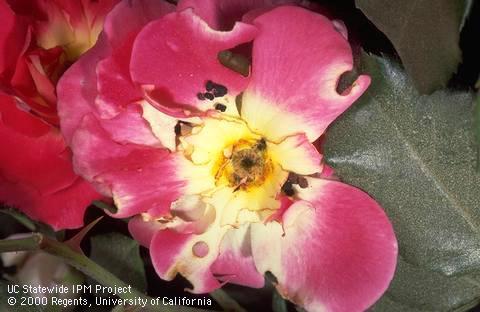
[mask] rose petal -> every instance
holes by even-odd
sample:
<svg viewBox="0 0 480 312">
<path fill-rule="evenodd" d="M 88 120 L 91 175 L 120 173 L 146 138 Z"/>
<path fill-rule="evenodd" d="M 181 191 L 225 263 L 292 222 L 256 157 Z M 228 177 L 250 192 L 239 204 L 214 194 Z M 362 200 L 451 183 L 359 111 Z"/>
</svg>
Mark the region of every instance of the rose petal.
<svg viewBox="0 0 480 312">
<path fill-rule="evenodd" d="M 192 293 L 204 293 L 212 291 L 222 286 L 214 277 L 210 270 L 210 266 L 217 256 L 220 240 L 223 235 L 222 230 L 210 231 L 206 234 L 200 235 L 178 233 L 172 230 L 168 229 L 156 233 L 153 238 L 150 247 L 150 253 L 155 270 L 160 277 L 165 280 L 171 280 L 175 277 L 177 273 L 180 273 L 192 283 L 193 286 Z"/>
<path fill-rule="evenodd" d="M 2 27 L 0 27 L 0 80 L 4 79 L 8 81 L 14 73 L 16 61 L 22 52 L 26 44 L 31 39 L 28 35 L 28 26 L 26 22 L 15 14 L 5 0 L 0 0 L 0 19 L 2 22 Z"/>
<path fill-rule="evenodd" d="M 132 48 L 135 37 L 142 28 L 149 22 L 159 18 L 166 14 L 174 11 L 175 7 L 171 4 L 165 1 L 149 0 L 136 0 L 132 1 L 124 1 L 118 4 L 107 17 L 105 21 L 104 31 L 106 39 L 113 53 L 97 65 L 97 74 L 99 94 L 97 101 L 97 106 L 104 109 L 107 107 L 117 113 L 124 106 L 136 100 L 142 99 L 142 94 L 133 83 L 131 80 L 129 70 Z"/>
<path fill-rule="evenodd" d="M 0 201 L 17 208 L 32 218 L 48 224 L 57 229 L 80 227 L 83 223 L 83 217 L 85 210 L 92 201 L 101 197 L 93 188 L 75 174 L 72 167 L 70 153 L 61 135 L 57 130 L 46 124 L 41 120 L 17 108 L 15 98 L 0 94 L 0 145 L 8 147 L 8 151 L 0 153 Z"/>
<path fill-rule="evenodd" d="M 113 140 L 120 143 L 125 144 L 129 143 L 138 144 L 149 146 L 162 147 L 161 143 L 158 139 L 152 132 L 148 123 L 142 116 L 143 111 L 141 105 L 130 105 L 124 110 L 112 119 L 105 119 L 101 121 L 103 128 L 110 133 Z"/>
<path fill-rule="evenodd" d="M 52 226 L 54 230 L 71 229 L 78 228 L 84 225 L 83 219 L 85 211 L 92 201 L 100 199 L 102 196 L 95 191 L 90 184 L 79 178 L 71 185 L 54 193 L 45 195 L 30 187 L 26 183 L 20 184 L 5 180 L 0 175 L 0 200 L 6 204 L 16 208 L 26 214 L 31 218 L 42 222 Z"/>
<path fill-rule="evenodd" d="M 0 141 L 2 146 L 8 147 L 8 151 L 0 153 L 1 175 L 9 181 L 25 183 L 36 189 L 39 193 L 48 194 L 54 193 L 71 185 L 77 178 L 72 169 L 70 154 L 60 133 L 53 128 L 48 126 L 41 120 L 17 108 L 15 98 L 0 93 Z M 3 120 L 10 120 L 15 123 L 13 128 L 7 125 Z M 37 132 L 30 136 L 29 132 Z M 23 132 L 17 132 L 20 128 Z"/>
<path fill-rule="evenodd" d="M 175 11 L 175 6 L 166 1 L 150 0 L 131 0 L 127 1 L 121 1 L 106 17 L 104 25 L 104 31 L 109 43 L 113 50 L 119 49 L 124 44 L 125 40 L 137 33 L 149 22 L 159 18 L 168 13 Z"/>
<path fill-rule="evenodd" d="M 92 1 L 87 0 L 77 1 L 54 1 L 31 1 L 30 7 L 23 4 L 23 11 L 28 14 L 43 14 L 47 16 L 41 18 L 37 18 L 34 28 L 38 45 L 45 49 L 49 49 L 58 46 L 62 46 L 66 52 L 68 59 L 72 61 L 76 59 L 95 44 L 97 38 L 103 27 L 103 22 L 107 14 L 119 0 L 114 0 Z"/>
<path fill-rule="evenodd" d="M 187 8 L 192 8 L 196 15 L 200 16 L 203 20 L 207 22 L 210 27 L 217 30 L 228 30 L 232 29 L 235 22 L 242 20 L 242 16 L 248 12 L 257 9 L 267 9 L 277 5 L 289 3 L 296 3 L 301 2 L 296 0 L 180 0 L 177 6 L 177 10 L 181 11 Z"/>
<path fill-rule="evenodd" d="M 178 123 L 178 119 L 165 114 L 161 112 L 145 101 L 141 102 L 143 111 L 142 116 L 149 125 L 152 131 L 156 138 L 160 141 L 163 146 L 167 148 L 171 151 L 175 151 L 176 147 L 176 138 L 175 127 Z"/>
<path fill-rule="evenodd" d="M 199 98 L 197 94 L 206 92 L 206 84 L 209 80 L 227 88 L 227 97 L 230 97 L 230 104 L 234 105 L 234 97 L 242 91 L 246 86 L 248 79 L 221 65 L 217 58 L 219 52 L 252 40 L 256 32 L 255 28 L 249 25 L 238 23 L 231 32 L 219 32 L 213 30 L 189 9 L 179 13 L 173 13 L 149 24 L 139 33 L 134 43 L 130 70 L 133 81 L 142 85 L 152 104 L 168 114 L 180 116 L 187 116 L 184 110 L 205 110 L 214 107 L 215 101 Z"/>
<path fill-rule="evenodd" d="M 149 248 L 153 237 L 155 233 L 161 230 L 165 229 L 165 224 L 158 222 L 154 220 L 144 220 L 142 216 L 138 216 L 134 217 L 129 221 L 128 226 L 129 231 L 133 238 L 139 242 L 143 247 Z"/>
<path fill-rule="evenodd" d="M 222 240 L 218 257 L 212 265 L 211 270 L 219 279 L 227 282 L 256 288 L 260 288 L 264 286 L 264 278 L 262 274 L 258 272 L 253 261 L 252 252 L 251 254 L 250 232 L 248 224 L 236 229 L 230 229 L 225 235 Z"/>
<path fill-rule="evenodd" d="M 327 126 L 353 103 L 369 85 L 370 80 L 369 76 L 360 76 L 348 91 L 340 96 L 336 90 L 338 80 L 343 73 L 352 69 L 352 54 L 348 43 L 328 19 L 320 15 L 298 7 L 284 6 L 272 10 L 258 17 L 253 24 L 259 28 L 259 34 L 254 41 L 251 83 L 243 95 L 242 104 L 242 116 L 253 130 L 265 135 L 272 140 L 277 141 L 287 136 L 298 133 L 305 133 L 311 143 L 323 133 Z"/>
<path fill-rule="evenodd" d="M 283 215 L 282 223 L 272 222 L 265 225 L 259 224 L 252 224 L 252 247 L 255 264 L 261 272 L 271 271 L 278 280 L 277 288 L 283 296 L 311 311 L 363 311 L 376 301 L 387 288 L 395 270 L 397 251 L 397 244 L 391 224 L 380 206 L 364 192 L 340 182 L 308 178 L 309 185 L 307 189 L 298 189 L 298 195 L 302 200 L 295 202 Z"/>
<path fill-rule="evenodd" d="M 171 202 L 179 198 L 181 194 L 188 189 L 188 179 L 181 175 L 185 171 L 179 162 L 180 158 L 172 156 L 168 150 L 164 149 L 132 144 L 120 144 L 113 141 L 92 115 L 88 115 L 84 119 L 80 128 L 76 131 L 72 141 L 72 149 L 74 153 L 74 163 L 76 170 L 82 174 L 86 179 L 96 184 L 97 188 L 104 194 L 113 196 L 118 211 L 114 216 L 119 217 L 125 217 L 148 211 L 151 215 L 162 215 L 169 214 L 169 209 Z"/>
<path fill-rule="evenodd" d="M 84 117 L 94 111 L 93 104 L 97 95 L 97 82 L 95 69 L 95 65 L 109 53 L 108 47 L 104 40 L 99 40 L 99 42 L 68 69 L 57 84 L 58 110 L 60 121 L 61 129 L 67 143 L 70 144 L 75 131 L 80 125 Z"/>
<path fill-rule="evenodd" d="M 276 162 L 278 162 L 283 169 L 292 172 L 303 175 L 310 175 L 321 171 L 321 162 L 322 156 L 308 140 L 304 134 L 300 134 L 285 138 L 280 144 L 268 144 L 268 150 Z"/>
</svg>

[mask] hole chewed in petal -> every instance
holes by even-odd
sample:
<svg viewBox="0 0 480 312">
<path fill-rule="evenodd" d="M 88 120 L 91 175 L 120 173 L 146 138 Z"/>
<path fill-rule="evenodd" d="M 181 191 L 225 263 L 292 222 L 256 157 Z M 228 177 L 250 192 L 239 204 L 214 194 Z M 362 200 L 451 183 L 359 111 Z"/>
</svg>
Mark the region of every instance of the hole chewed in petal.
<svg viewBox="0 0 480 312">
<path fill-rule="evenodd" d="M 311 143 L 322 134 L 331 122 L 347 109 L 364 91 L 371 81 L 368 76 L 360 76 L 347 93 L 339 94 L 336 89 L 340 75 L 352 69 L 353 63 L 351 49 L 348 42 L 334 27 L 331 21 L 325 17 L 298 7 L 284 6 L 273 9 L 257 18 L 252 22 L 260 30 L 253 44 L 253 57 L 251 81 L 243 96 L 241 116 L 246 120 L 252 130 L 277 143 L 287 136 L 304 132 L 306 136 Z"/>
<path fill-rule="evenodd" d="M 252 40 L 258 32 L 254 26 L 241 23 L 237 23 L 231 31 L 223 32 L 213 30 L 189 8 L 181 12 L 169 14 L 147 25 L 138 35 L 133 46 L 130 70 L 132 80 L 142 86 L 149 86 L 150 90 L 160 90 L 164 93 L 168 90 L 169 103 L 180 103 L 201 111 L 212 108 L 210 104 L 198 98 L 199 91 L 205 89 L 205 83 L 210 80 L 227 88 L 230 95 L 234 97 L 244 89 L 248 83 L 248 79 L 234 72 L 220 64 L 217 59 L 218 53 Z M 208 99 L 210 92 L 202 95 Z M 157 105 L 164 105 L 160 100 Z"/>
</svg>

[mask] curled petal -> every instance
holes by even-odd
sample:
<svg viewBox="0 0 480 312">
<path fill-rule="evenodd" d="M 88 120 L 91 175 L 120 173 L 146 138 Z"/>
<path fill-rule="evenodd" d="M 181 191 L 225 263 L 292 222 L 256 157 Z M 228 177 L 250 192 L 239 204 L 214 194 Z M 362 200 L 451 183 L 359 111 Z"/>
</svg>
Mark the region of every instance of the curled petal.
<svg viewBox="0 0 480 312">
<path fill-rule="evenodd" d="M 308 178 L 309 188 L 298 190 L 298 195 L 302 200 L 296 202 L 283 214 L 282 223 L 252 224 L 252 247 L 255 264 L 261 272 L 271 271 L 278 280 L 277 290 L 285 297 L 311 311 L 363 311 L 376 301 L 387 288 L 395 270 L 397 251 L 397 244 L 391 224 L 380 206 L 364 192 L 340 182 Z"/>
<path fill-rule="evenodd" d="M 348 43 L 327 18 L 298 7 L 282 6 L 260 16 L 254 20 L 254 25 L 258 27 L 259 33 L 253 44 L 253 57 L 251 82 L 242 99 L 242 116 L 253 130 L 265 135 L 272 140 L 278 141 L 287 136 L 298 133 L 305 133 L 311 143 L 322 134 L 329 124 L 351 105 L 368 87 L 371 79 L 367 76 L 360 76 L 344 94 L 338 94 L 336 89 L 340 75 L 352 69 L 353 63 L 351 50 Z"/>
<path fill-rule="evenodd" d="M 218 52 L 230 49 L 238 45 L 252 40 L 256 32 L 255 27 L 239 23 L 229 32 L 220 32 L 212 29 L 189 9 L 183 12 L 170 14 L 147 25 L 137 36 L 133 48 L 130 70 L 133 81 L 141 85 L 152 104 L 168 114 L 179 116 L 186 116 L 185 110 L 194 111 L 212 109 L 215 103 L 213 93 L 211 100 L 200 95 L 207 92 L 206 82 L 211 81 L 222 86 L 222 96 L 230 97 L 230 103 L 234 105 L 233 98 L 243 90 L 246 86 L 248 79 L 225 67 L 217 60 Z"/>
</svg>

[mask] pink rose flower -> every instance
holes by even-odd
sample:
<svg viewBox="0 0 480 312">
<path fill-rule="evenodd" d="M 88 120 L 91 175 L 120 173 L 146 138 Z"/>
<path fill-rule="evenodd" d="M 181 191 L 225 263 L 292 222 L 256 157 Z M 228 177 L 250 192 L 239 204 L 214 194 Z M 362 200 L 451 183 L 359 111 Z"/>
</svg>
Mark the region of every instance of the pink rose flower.
<svg viewBox="0 0 480 312">
<path fill-rule="evenodd" d="M 0 0 L 0 16 L 3 24 L 0 33 L 0 144 L 5 148 L 0 156 L 0 202 L 17 208 L 32 218 L 50 225 L 57 229 L 82 227 L 84 211 L 93 200 L 103 198 L 88 183 L 74 173 L 71 162 L 71 153 L 58 129 L 57 100 L 55 88 L 58 80 L 70 63 L 94 44 L 103 24 L 104 17 L 116 1 L 62 1 L 58 0 L 10 1 Z"/>
<path fill-rule="evenodd" d="M 375 302 L 387 288 L 395 270 L 397 245 L 391 224 L 380 206 L 363 191 L 337 181 L 322 178 L 322 157 L 313 144 L 333 120 L 349 107 L 368 87 L 371 78 L 362 74 L 342 95 L 336 91 L 338 80 L 343 73 L 352 69 L 352 53 L 341 24 L 334 24 L 325 17 L 297 6 L 278 6 L 270 1 L 180 1 L 177 8 L 165 2 L 149 0 L 123 1 L 107 16 L 99 42 L 65 73 L 59 84 L 59 106 L 62 130 L 73 151 L 76 170 L 106 196 L 112 196 L 118 209 L 115 217 L 134 217 L 128 225 L 132 235 L 143 245 L 149 248 L 154 267 L 161 279 L 172 280 L 179 272 L 191 282 L 194 293 L 210 292 L 226 282 L 262 288 L 266 270 L 274 273 L 280 294 L 310 311 L 362 311 Z M 217 56 L 229 56 L 227 50 L 246 51 L 248 43 L 252 43 L 251 69 L 242 75 L 221 64 Z"/>
</svg>

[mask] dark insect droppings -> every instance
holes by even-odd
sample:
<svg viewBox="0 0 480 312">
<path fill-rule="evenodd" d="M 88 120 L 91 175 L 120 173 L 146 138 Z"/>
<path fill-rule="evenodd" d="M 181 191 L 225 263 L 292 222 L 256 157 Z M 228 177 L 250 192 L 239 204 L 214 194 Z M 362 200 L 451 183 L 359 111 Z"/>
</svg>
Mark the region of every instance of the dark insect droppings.
<svg viewBox="0 0 480 312">
<path fill-rule="evenodd" d="M 209 100 L 213 100 L 215 98 L 213 94 L 209 93 L 205 93 L 204 96 L 205 98 Z"/>
<path fill-rule="evenodd" d="M 281 189 L 283 193 L 287 195 L 288 196 L 293 196 L 295 193 L 292 183 L 287 180 L 284 185 L 283 185 Z"/>
<path fill-rule="evenodd" d="M 180 135 L 181 133 L 181 124 L 179 123 L 177 123 L 174 128 L 174 130 L 176 135 Z"/>
<path fill-rule="evenodd" d="M 216 103 L 218 104 L 215 104 L 214 108 L 219 111 L 224 112 L 225 112 L 227 108 L 226 105 L 220 103 Z"/>
<path fill-rule="evenodd" d="M 298 177 L 298 184 L 301 188 L 305 188 L 308 187 L 308 182 L 306 178 L 304 177 Z"/>
<path fill-rule="evenodd" d="M 197 98 L 200 100 L 205 100 L 205 98 L 204 94 L 200 93 L 197 93 Z"/>
<path fill-rule="evenodd" d="M 210 80 L 209 79 L 206 83 L 206 90 L 208 91 L 212 91 L 214 87 L 215 84 Z"/>
<path fill-rule="evenodd" d="M 227 94 L 228 91 L 226 87 L 222 85 L 216 84 L 214 86 L 213 93 L 215 97 L 222 97 Z"/>
</svg>

